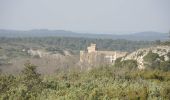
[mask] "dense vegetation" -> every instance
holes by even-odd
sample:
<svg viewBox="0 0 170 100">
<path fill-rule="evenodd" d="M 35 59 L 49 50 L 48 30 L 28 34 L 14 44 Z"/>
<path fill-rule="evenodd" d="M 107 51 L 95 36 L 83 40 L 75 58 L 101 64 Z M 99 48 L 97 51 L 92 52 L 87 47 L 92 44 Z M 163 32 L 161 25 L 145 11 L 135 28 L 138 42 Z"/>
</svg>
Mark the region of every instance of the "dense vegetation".
<svg viewBox="0 0 170 100">
<path fill-rule="evenodd" d="M 45 49 L 46 51 L 53 52 L 57 52 L 61 54 L 63 54 L 63 50 L 65 50 L 69 51 L 74 54 L 79 54 L 80 49 L 81 50 L 85 50 L 88 45 L 89 47 L 90 43 L 96 43 L 99 50 L 112 50 L 127 51 L 131 52 L 140 48 L 147 47 L 151 45 L 153 45 L 157 42 L 145 41 L 138 41 L 120 40 L 102 39 L 98 39 L 82 38 L 64 37 L 32 37 L 12 38 L 0 37 L 0 64 L 7 64 L 7 63 L 9 60 L 10 59 L 18 57 L 28 57 L 28 56 L 25 52 L 21 51 L 24 49 L 26 50 L 31 48 L 36 49 Z M 6 59 L 1 59 L 4 58 Z"/>
<path fill-rule="evenodd" d="M 165 60 L 164 56 L 160 56 L 156 53 L 153 53 L 152 51 L 148 51 L 150 52 L 144 57 L 145 65 L 146 67 L 147 65 L 147 68 L 153 69 L 157 69 L 165 71 L 170 71 L 170 60 L 165 61 Z M 170 58 L 170 52 L 167 54 L 168 58 Z"/>
<path fill-rule="evenodd" d="M 15 58 L 22 59 L 18 61 L 20 61 L 31 57 L 29 55 L 27 52 L 27 50 L 31 48 L 34 49 L 44 50 L 48 52 L 62 54 L 64 54 L 63 51 L 66 50 L 70 53 L 77 56 L 78 57 L 80 49 L 81 50 L 85 50 L 90 44 L 91 43 L 96 43 L 97 45 L 97 49 L 100 50 L 112 50 L 127 51 L 131 52 L 140 48 L 147 47 L 151 46 L 149 45 L 153 45 L 157 42 L 145 41 L 138 41 L 120 40 L 102 39 L 82 38 L 64 37 L 24 37 L 12 38 L 0 37 L 0 69 L 2 69 L 2 67 L 5 69 L 7 67 L 3 67 L 4 66 L 12 66 L 11 60 L 16 63 Z M 25 50 L 25 52 L 22 51 Z M 15 65 L 20 65 L 18 64 L 17 64 Z"/>
<path fill-rule="evenodd" d="M 78 70 L 74 69 L 66 71 L 59 70 L 55 74 L 51 75 L 42 75 L 37 72 L 37 67 L 29 62 L 25 64 L 25 68 L 20 73 L 15 75 L 9 74 L 0 73 L 0 99 L 5 100 L 56 100 L 101 100 L 136 100 L 170 100 L 170 61 L 164 61 L 164 59 L 157 54 L 150 51 L 144 58 L 146 62 L 148 68 L 145 70 L 137 70 L 137 63 L 135 60 L 119 61 L 122 59 L 117 59 L 114 66 L 99 66 L 87 71 Z M 68 38 L 50 37 L 47 38 L 0 38 L 0 65 L 8 64 L 8 60 L 7 62 L 6 59 L 14 58 L 18 56 L 23 57 L 28 56 L 24 52 L 20 51 L 25 48 L 31 48 L 29 47 L 38 48 L 44 48 L 49 51 L 58 51 L 62 52 L 62 50 L 68 49 L 73 51 L 76 50 L 78 51 L 85 48 L 85 47 L 92 42 L 98 44 L 98 49 L 103 50 L 113 50 L 132 51 L 136 49 L 149 46 L 154 44 L 154 42 L 135 41 L 119 40 L 106 40 L 98 39 Z M 170 54 L 167 55 L 170 57 Z"/>
<path fill-rule="evenodd" d="M 0 37 L 0 44 L 5 43 L 9 45 L 16 46 L 20 46 L 20 48 L 27 48 L 31 47 L 36 48 L 46 48 L 48 50 L 61 50 L 66 49 L 73 50 L 77 50 L 77 51 L 86 49 L 87 46 L 91 43 L 95 43 L 97 44 L 97 48 L 101 50 L 112 50 L 129 51 L 133 51 L 140 48 L 145 47 L 147 47 L 156 43 L 157 42 L 145 41 L 137 41 L 121 40 L 103 39 L 98 39 L 82 38 L 64 37 L 39 37 L 17 38 L 10 38 Z"/>
<path fill-rule="evenodd" d="M 45 100 L 43 99 L 52 100 L 56 99 L 61 100 L 105 100 L 118 99 L 123 100 L 121 99 L 140 100 L 158 100 L 156 99 L 169 100 L 170 98 L 170 72 L 166 70 L 166 72 L 158 70 L 147 70 L 141 71 L 136 69 L 132 70 L 128 69 L 125 67 L 105 66 L 101 67 L 97 67 L 91 70 L 82 72 L 78 71 L 70 71 L 66 73 L 64 72 L 60 72 L 55 75 L 41 75 L 36 72 L 36 66 L 29 63 L 25 63 L 25 69 L 18 75 L 10 75 L 0 74 L 0 98 L 3 100 L 35 100 L 33 99 L 40 100 Z M 127 64 L 131 62 L 133 63 L 130 65 L 135 65 L 135 61 L 123 62 Z"/>
</svg>

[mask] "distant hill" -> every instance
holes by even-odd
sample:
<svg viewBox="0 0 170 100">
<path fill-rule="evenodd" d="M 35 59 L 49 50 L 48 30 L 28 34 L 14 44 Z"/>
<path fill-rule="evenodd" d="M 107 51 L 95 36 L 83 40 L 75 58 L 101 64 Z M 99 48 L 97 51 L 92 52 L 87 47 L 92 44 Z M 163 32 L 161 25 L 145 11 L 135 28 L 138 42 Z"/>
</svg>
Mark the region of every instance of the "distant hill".
<svg viewBox="0 0 170 100">
<path fill-rule="evenodd" d="M 47 29 L 35 30 L 24 31 L 14 30 L 2 30 L 1 28 L 0 33 L 0 37 L 49 37 L 53 36 L 66 37 L 82 37 L 87 38 L 108 39 L 118 39 L 135 40 L 146 40 L 150 41 L 159 40 L 167 40 L 168 38 L 168 33 L 164 33 L 154 32 L 150 31 L 152 32 L 144 32 L 134 33 L 123 35 L 125 34 L 121 35 L 107 34 L 100 34 L 84 33 L 78 33 L 70 31 L 60 30 L 45 30 Z"/>
<path fill-rule="evenodd" d="M 168 33 L 163 33 L 155 32 L 149 31 L 151 32 L 147 31 L 149 32 L 143 32 L 135 33 L 127 35 L 123 35 L 122 38 L 132 40 L 150 40 L 148 41 L 157 40 L 168 40 Z"/>
</svg>

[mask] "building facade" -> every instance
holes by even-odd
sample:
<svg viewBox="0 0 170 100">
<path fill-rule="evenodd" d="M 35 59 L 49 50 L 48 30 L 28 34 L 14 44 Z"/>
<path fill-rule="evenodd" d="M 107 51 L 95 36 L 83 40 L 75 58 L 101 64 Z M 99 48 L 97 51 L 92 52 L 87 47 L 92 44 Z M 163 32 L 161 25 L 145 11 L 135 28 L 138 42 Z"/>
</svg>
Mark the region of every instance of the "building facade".
<svg viewBox="0 0 170 100">
<path fill-rule="evenodd" d="M 114 64 L 115 60 L 118 58 L 125 56 L 127 53 L 128 52 L 113 51 L 100 51 L 96 50 L 96 44 L 91 44 L 88 48 L 87 46 L 87 50 L 83 51 L 80 51 L 80 62 L 81 64 L 94 66 L 103 65 L 110 64 L 108 65 L 113 64 Z"/>
</svg>

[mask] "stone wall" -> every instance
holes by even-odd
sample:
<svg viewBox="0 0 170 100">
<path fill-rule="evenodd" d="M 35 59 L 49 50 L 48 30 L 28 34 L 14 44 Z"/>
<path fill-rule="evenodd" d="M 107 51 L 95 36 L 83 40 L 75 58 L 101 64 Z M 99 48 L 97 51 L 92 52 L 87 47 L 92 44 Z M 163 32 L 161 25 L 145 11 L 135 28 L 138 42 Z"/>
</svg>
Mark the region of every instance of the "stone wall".
<svg viewBox="0 0 170 100">
<path fill-rule="evenodd" d="M 96 46 L 95 44 L 91 44 L 91 46 L 87 47 L 87 51 L 80 51 L 80 63 L 83 65 L 95 66 L 102 65 L 110 64 L 114 64 L 115 60 L 118 58 L 125 56 L 127 53 L 128 52 L 113 51 L 96 51 Z"/>
</svg>

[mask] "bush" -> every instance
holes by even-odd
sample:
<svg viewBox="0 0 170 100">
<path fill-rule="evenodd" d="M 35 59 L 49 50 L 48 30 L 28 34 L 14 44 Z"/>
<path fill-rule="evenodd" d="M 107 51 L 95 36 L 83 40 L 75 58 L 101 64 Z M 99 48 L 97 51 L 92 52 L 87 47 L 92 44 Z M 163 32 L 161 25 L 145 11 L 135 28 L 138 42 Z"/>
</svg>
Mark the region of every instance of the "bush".
<svg viewBox="0 0 170 100">
<path fill-rule="evenodd" d="M 129 100 L 147 100 L 148 96 L 147 88 L 145 87 L 139 90 L 131 91 L 133 90 L 128 91 L 127 96 Z"/>
<path fill-rule="evenodd" d="M 151 53 L 153 52 L 151 51 L 145 56 L 143 57 L 145 58 L 143 58 L 146 63 L 144 64 L 149 68 L 153 69 L 157 69 L 161 70 L 166 71 L 170 70 L 170 60 L 168 61 L 164 61 L 164 56 L 159 57 L 159 55 L 155 53 Z"/>
<path fill-rule="evenodd" d="M 145 100 L 149 99 L 154 100 L 169 100 L 170 90 L 169 84 L 170 80 L 170 71 L 150 70 L 126 70 L 126 67 L 119 68 L 117 67 L 110 67 L 106 66 L 95 68 L 89 71 L 85 71 L 81 73 L 75 71 L 61 74 L 61 72 L 56 75 L 44 75 L 42 76 L 36 72 L 36 66 L 29 63 L 26 63 L 24 69 L 20 75 L 4 75 L 0 74 L 0 99 L 5 100 L 53 100 L 58 99 L 65 100 L 118 100 L 116 99 L 125 100 Z M 114 75 L 118 75 L 117 79 Z M 128 61 L 131 63 L 134 61 Z M 127 63 L 126 61 L 126 65 L 128 65 Z M 123 70 L 123 75 L 122 73 Z"/>
<path fill-rule="evenodd" d="M 135 60 L 128 60 L 120 61 L 120 59 L 119 59 L 115 61 L 115 65 L 113 66 L 118 67 L 124 68 L 133 69 L 137 68 L 138 64 L 137 66 L 137 61 Z"/>
<path fill-rule="evenodd" d="M 25 64 L 25 67 L 23 71 L 22 72 L 22 78 L 21 82 L 25 87 L 26 85 L 26 89 L 23 91 L 25 91 L 24 94 L 24 99 L 36 98 L 39 93 L 41 93 L 41 92 L 43 88 L 42 79 L 40 77 L 40 73 L 39 75 L 36 71 L 36 67 L 38 66 L 32 65 L 32 64 L 28 62 L 28 63 Z"/>
<path fill-rule="evenodd" d="M 165 86 L 160 92 L 160 93 L 163 98 L 163 99 L 168 100 L 170 99 L 170 86 Z"/>
<path fill-rule="evenodd" d="M 165 71 L 170 71 L 170 59 L 169 61 L 165 61 L 160 63 L 159 69 Z"/>
<path fill-rule="evenodd" d="M 144 56 L 143 60 L 144 58 L 144 61 L 151 63 L 153 63 L 158 57 L 159 59 L 159 55 L 156 53 L 154 53 L 151 51 L 150 50 L 146 56 Z"/>
</svg>

